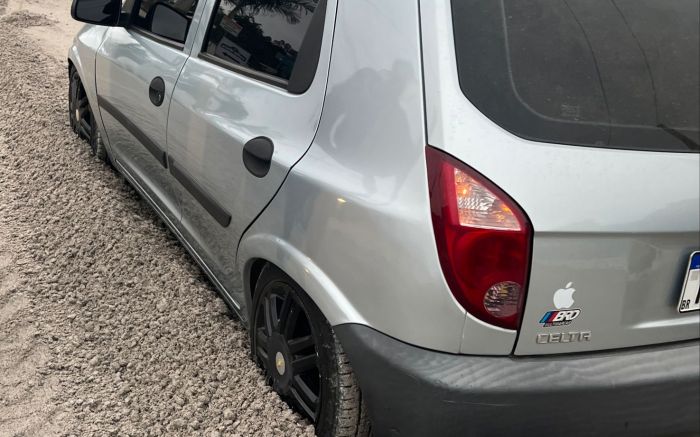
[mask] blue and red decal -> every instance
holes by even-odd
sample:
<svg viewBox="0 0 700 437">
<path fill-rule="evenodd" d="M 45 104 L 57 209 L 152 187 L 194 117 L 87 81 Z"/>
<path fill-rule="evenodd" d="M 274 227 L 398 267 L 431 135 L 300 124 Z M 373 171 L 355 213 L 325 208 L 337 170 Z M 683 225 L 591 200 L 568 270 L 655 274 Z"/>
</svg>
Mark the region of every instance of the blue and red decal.
<svg viewBox="0 0 700 437">
<path fill-rule="evenodd" d="M 541 324 L 545 327 L 556 326 L 562 326 L 571 324 L 573 320 L 579 316 L 582 310 L 579 309 L 569 309 L 565 310 L 554 310 L 546 312 L 543 316 L 539 322 Z"/>
</svg>

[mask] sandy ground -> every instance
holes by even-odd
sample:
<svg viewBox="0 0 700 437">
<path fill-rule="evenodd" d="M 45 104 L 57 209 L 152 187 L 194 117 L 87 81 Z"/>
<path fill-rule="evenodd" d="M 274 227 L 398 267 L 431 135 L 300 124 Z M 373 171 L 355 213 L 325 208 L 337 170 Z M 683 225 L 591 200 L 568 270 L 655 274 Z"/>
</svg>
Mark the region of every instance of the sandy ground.
<svg viewBox="0 0 700 437">
<path fill-rule="evenodd" d="M 285 405 L 265 384 L 259 371 L 249 358 L 247 333 L 229 312 L 192 260 L 147 206 L 123 180 L 88 154 L 86 145 L 72 134 L 67 123 L 67 75 L 64 56 L 79 24 L 71 22 L 68 13 L 69 0 L 0 0 L 0 166 L 0 436 L 313 435 L 313 428 Z"/>
<path fill-rule="evenodd" d="M 6 14 L 26 13 L 39 15 L 46 18 L 44 24 L 37 26 L 27 26 L 22 29 L 23 33 L 36 42 L 43 52 L 62 63 L 66 62 L 67 53 L 74 36 L 83 24 L 72 19 L 70 15 L 71 0 L 7 0 Z"/>
</svg>

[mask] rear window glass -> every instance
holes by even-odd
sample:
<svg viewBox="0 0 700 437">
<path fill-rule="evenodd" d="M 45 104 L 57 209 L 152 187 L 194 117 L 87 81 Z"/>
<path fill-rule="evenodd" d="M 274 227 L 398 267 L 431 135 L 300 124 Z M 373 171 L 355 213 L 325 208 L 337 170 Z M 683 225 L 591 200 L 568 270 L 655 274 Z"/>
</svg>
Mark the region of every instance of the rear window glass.
<svg viewBox="0 0 700 437">
<path fill-rule="evenodd" d="M 319 0 L 264 1 L 220 0 L 208 34 L 208 38 L 204 50 L 211 55 L 228 62 L 263 74 L 281 79 L 285 83 L 291 77 L 300 49 L 319 4 Z"/>
<path fill-rule="evenodd" d="M 517 135 L 531 140 L 579 145 L 645 150 L 699 152 L 698 126 L 700 117 L 699 100 L 699 2 L 695 0 L 452 0 L 452 7 L 459 79 L 463 93 L 478 109 L 499 125 Z"/>
</svg>

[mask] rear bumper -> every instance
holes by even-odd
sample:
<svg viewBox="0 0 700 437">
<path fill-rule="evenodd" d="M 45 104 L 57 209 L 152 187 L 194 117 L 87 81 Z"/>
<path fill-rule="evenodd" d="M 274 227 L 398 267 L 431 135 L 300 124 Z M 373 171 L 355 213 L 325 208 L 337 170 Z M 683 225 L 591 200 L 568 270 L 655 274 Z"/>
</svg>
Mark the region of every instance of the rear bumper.
<svg viewBox="0 0 700 437">
<path fill-rule="evenodd" d="M 454 355 L 427 350 L 408 345 L 362 325 L 346 324 L 334 328 L 350 359 L 369 407 L 375 436 L 476 435 L 652 435 L 700 435 L 700 342 L 695 342 L 615 352 L 541 357 L 493 357 Z"/>
</svg>

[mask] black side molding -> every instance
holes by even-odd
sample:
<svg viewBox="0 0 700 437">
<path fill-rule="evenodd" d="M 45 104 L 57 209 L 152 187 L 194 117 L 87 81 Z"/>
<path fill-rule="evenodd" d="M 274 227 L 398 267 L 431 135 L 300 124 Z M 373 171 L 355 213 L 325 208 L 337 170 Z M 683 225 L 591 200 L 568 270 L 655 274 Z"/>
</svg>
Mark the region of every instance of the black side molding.
<svg viewBox="0 0 700 437">
<path fill-rule="evenodd" d="M 210 195 L 195 182 L 170 156 L 169 158 L 169 166 L 170 172 L 173 176 L 203 207 L 222 227 L 227 227 L 231 221 L 231 215 Z"/>
<path fill-rule="evenodd" d="M 165 168 L 167 168 L 167 164 L 166 153 L 140 129 L 133 123 L 121 112 L 117 108 L 104 98 L 98 96 L 98 105 L 107 112 L 128 130 L 130 134 L 134 136 L 160 163 Z"/>
<path fill-rule="evenodd" d="M 170 172 L 173 176 L 203 207 L 222 227 L 227 227 L 231 221 L 231 215 L 210 195 L 205 190 L 198 186 L 192 178 L 170 158 L 166 154 L 166 152 L 159 147 L 142 131 L 111 103 L 105 99 L 98 96 L 98 102 L 99 106 L 111 115 L 131 133 L 161 164 L 165 168 L 170 168 Z"/>
</svg>

